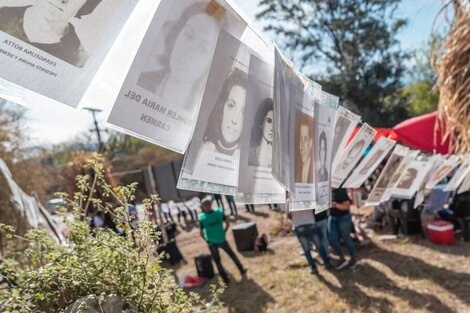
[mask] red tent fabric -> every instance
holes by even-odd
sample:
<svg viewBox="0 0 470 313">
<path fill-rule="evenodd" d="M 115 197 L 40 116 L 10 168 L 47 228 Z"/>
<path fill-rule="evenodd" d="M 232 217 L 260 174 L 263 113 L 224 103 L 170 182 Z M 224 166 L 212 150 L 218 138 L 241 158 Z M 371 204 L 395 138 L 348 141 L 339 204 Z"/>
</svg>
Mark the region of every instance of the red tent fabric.
<svg viewBox="0 0 470 313">
<path fill-rule="evenodd" d="M 443 131 L 439 130 L 436 135 L 436 145 L 434 145 L 434 130 L 437 114 L 437 112 L 431 113 L 409 119 L 402 122 L 390 129 L 386 128 L 375 128 L 377 131 L 374 141 L 381 137 L 387 137 L 393 140 L 398 141 L 409 147 L 421 150 L 425 152 L 433 153 L 435 149 L 435 153 L 448 154 L 449 152 L 449 139 L 442 143 L 442 139 Z M 356 128 L 349 139 L 348 142 L 354 137 L 360 128 Z"/>
<path fill-rule="evenodd" d="M 449 153 L 449 139 L 442 143 L 442 137 L 443 133 L 440 129 L 436 135 L 436 146 L 434 143 L 434 129 L 437 116 L 436 112 L 427 114 L 406 120 L 393 127 L 393 129 L 401 142 L 407 146 L 430 153 L 434 153 L 434 149 L 438 153 L 445 154 Z"/>
</svg>

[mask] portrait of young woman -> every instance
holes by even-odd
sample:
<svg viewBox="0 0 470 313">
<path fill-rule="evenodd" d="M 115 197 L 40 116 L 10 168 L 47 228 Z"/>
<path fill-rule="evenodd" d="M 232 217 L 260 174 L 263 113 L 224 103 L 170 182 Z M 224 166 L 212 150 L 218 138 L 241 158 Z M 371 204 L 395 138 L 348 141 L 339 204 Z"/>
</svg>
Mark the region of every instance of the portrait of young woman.
<svg viewBox="0 0 470 313">
<path fill-rule="evenodd" d="M 242 133 L 248 76 L 246 73 L 236 67 L 229 75 L 224 84 L 209 118 L 208 123 L 203 138 L 203 142 L 202 149 L 206 151 L 212 151 L 231 156 L 238 157 L 239 153 L 239 141 Z"/>
<path fill-rule="evenodd" d="M 272 164 L 272 154 L 273 132 L 273 100 L 270 98 L 265 98 L 261 103 L 256 113 L 254 124 L 251 131 L 250 146 L 249 158 L 248 162 L 250 166 L 256 166 L 268 168 L 271 168 Z"/>
<path fill-rule="evenodd" d="M 83 46 L 71 22 L 74 19 L 79 19 L 84 16 L 91 14 L 101 2 L 101 0 L 31 0 L 28 5 L 27 1 L 22 1 L 21 6 L 15 7 L 3 7 L 0 1 L 0 30 L 23 41 L 68 63 L 78 67 L 82 67 L 86 64 L 89 54 Z"/>
<path fill-rule="evenodd" d="M 203 2 L 189 2 L 183 10 L 178 19 L 169 21 L 163 24 L 161 31 L 163 37 L 161 41 L 157 42 L 147 60 L 142 72 L 138 78 L 137 85 L 150 92 L 159 96 L 162 103 L 187 110 L 193 112 L 197 104 L 195 100 L 198 94 L 202 94 L 204 85 L 204 78 L 208 72 L 214 47 L 216 43 L 219 30 L 219 26 L 215 17 L 209 15 L 206 11 L 207 1 Z M 177 3 L 178 8 L 187 2 Z"/>
<path fill-rule="evenodd" d="M 319 161 L 317 173 L 317 177 L 319 182 L 323 182 L 328 181 L 329 176 L 328 175 L 328 171 L 326 161 L 327 163 L 327 149 L 328 149 L 326 133 L 322 131 L 319 138 Z"/>
</svg>

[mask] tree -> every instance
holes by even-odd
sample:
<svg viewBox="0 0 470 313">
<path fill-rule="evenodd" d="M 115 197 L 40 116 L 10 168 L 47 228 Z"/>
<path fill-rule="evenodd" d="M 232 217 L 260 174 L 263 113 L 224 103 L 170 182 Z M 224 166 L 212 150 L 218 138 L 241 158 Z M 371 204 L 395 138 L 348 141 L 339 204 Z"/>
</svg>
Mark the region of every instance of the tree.
<svg viewBox="0 0 470 313">
<path fill-rule="evenodd" d="M 396 12 L 399 0 L 260 0 L 261 11 L 256 18 L 268 21 L 265 30 L 274 32 L 278 37 L 281 45 L 313 79 L 319 81 L 325 90 L 339 96 L 345 106 L 360 114 L 366 122 L 379 126 L 391 126 L 407 117 L 406 101 L 392 101 L 385 105 L 386 99 L 399 93 L 405 66 L 403 61 L 406 55 L 400 48 L 396 35 L 406 24 L 405 20 L 396 18 Z M 390 113 L 404 112 L 404 116 L 393 114 L 394 118 L 390 118 Z"/>
<path fill-rule="evenodd" d="M 413 52 L 413 64 L 410 68 L 409 73 L 410 83 L 402 89 L 402 93 L 407 99 L 409 103 L 408 112 L 411 116 L 417 116 L 436 111 L 439 100 L 439 91 L 433 86 L 436 84 L 437 76 L 431 65 L 433 51 L 436 45 L 443 41 L 443 37 L 435 33 L 426 44 Z"/>
<path fill-rule="evenodd" d="M 25 109 L 4 100 L 0 98 L 0 156 L 7 164 L 16 182 L 20 185 L 23 190 L 29 194 L 35 190 L 41 200 L 46 200 L 46 185 L 53 178 L 44 168 L 39 160 L 31 156 L 30 150 L 27 146 L 28 139 L 25 135 L 24 118 Z M 10 199 L 0 199 L 8 202 Z"/>
<path fill-rule="evenodd" d="M 127 208 L 134 198 L 135 184 L 113 187 L 109 185 L 103 160 L 98 157 L 85 163 L 80 175 L 76 176 L 76 186 L 72 198 L 65 194 L 60 195 L 69 211 L 73 212 L 72 216 L 65 217 L 69 234 L 65 245 L 57 243 L 40 230 L 30 230 L 24 237 L 16 235 L 14 227 L 0 223 L 0 233 L 10 239 L 7 254 L 0 263 L 0 312 L 42 313 L 63 312 L 131 312 L 152 313 L 156 312 L 181 313 L 195 312 L 200 299 L 196 294 L 186 294 L 174 281 L 171 270 L 165 269 L 162 264 L 162 256 L 155 254 L 159 237 L 147 215 L 141 223 L 136 224 L 128 213 Z M 121 229 L 120 234 L 110 229 L 90 227 L 89 209 L 106 211 Z M 125 307 L 106 311 L 101 305 L 112 297 L 117 297 L 125 303 Z M 154 195 L 143 203 L 147 213 L 159 199 Z M 24 257 L 18 260 L 17 245 L 19 241 L 26 242 L 28 249 L 19 255 Z M 220 310 L 220 306 L 216 305 L 204 311 L 210 313 L 214 313 Z M 213 286 L 213 295 L 216 296 L 223 290 Z"/>
</svg>

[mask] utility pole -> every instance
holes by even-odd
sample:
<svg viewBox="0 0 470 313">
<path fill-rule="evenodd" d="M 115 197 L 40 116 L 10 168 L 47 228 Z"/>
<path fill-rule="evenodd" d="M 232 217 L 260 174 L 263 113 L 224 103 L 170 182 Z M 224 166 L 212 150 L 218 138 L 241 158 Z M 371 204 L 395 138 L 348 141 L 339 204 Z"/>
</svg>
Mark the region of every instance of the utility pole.
<svg viewBox="0 0 470 313">
<path fill-rule="evenodd" d="M 90 130 L 91 131 L 95 131 L 97 136 L 99 147 L 99 152 L 103 152 L 104 150 L 104 145 L 102 141 L 101 133 L 102 129 L 100 129 L 98 123 L 96 115 L 96 113 L 102 112 L 102 110 L 93 108 L 82 108 L 92 113 L 95 128 Z"/>
</svg>

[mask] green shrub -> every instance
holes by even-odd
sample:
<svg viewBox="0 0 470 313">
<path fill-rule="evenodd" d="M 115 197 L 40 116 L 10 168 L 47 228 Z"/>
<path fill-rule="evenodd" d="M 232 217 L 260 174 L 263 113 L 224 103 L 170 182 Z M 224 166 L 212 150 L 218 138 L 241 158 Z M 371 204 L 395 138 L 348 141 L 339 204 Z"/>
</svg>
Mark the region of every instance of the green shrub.
<svg viewBox="0 0 470 313">
<path fill-rule="evenodd" d="M 0 311 L 13 312 L 64 312 L 66 308 L 79 299 L 91 295 L 101 300 L 106 295 L 116 294 L 122 299 L 138 308 L 138 312 L 192 312 L 199 303 L 197 294 L 187 294 L 174 283 L 172 272 L 160 266 L 160 256 L 154 254 L 158 237 L 147 218 L 137 225 L 133 225 L 127 212 L 127 204 L 133 200 L 136 184 L 113 188 L 105 181 L 102 162 L 99 158 L 87 162 L 85 175 L 77 176 L 77 191 L 70 200 L 65 194 L 60 195 L 68 205 L 63 211 L 73 212 L 73 218 L 67 222 L 69 232 L 66 246 L 59 244 L 41 230 L 30 230 L 23 239 L 16 235 L 11 227 L 0 224 L 0 230 L 9 237 L 27 241 L 26 260 L 18 262 L 15 257 L 7 257 L 0 264 L 0 272 L 5 283 L 0 288 Z M 91 229 L 86 214 L 90 207 L 100 208 L 112 213 L 115 222 L 122 227 L 125 236 L 121 236 L 113 231 L 104 229 Z M 147 210 L 159 199 L 153 195 L 150 200 L 143 202 Z M 217 307 L 210 312 L 218 311 Z"/>
</svg>

